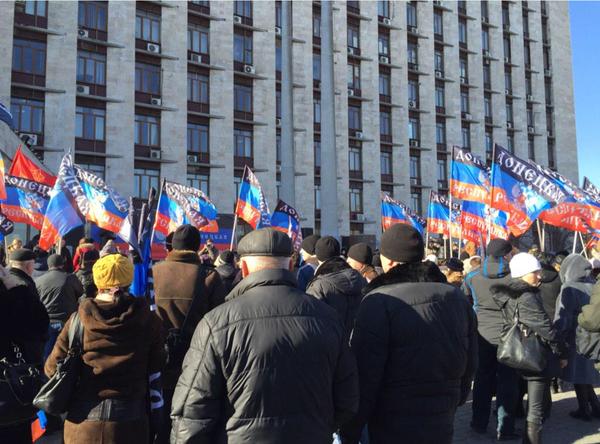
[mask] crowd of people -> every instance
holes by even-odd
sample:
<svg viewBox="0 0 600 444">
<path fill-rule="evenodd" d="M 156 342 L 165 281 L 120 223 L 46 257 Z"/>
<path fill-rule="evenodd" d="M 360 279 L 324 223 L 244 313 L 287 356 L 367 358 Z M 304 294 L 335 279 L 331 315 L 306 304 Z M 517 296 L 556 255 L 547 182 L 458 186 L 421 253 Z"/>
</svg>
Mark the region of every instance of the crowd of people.
<svg viewBox="0 0 600 444">
<path fill-rule="evenodd" d="M 52 377 L 70 352 L 69 332 L 76 315 L 83 328 L 82 363 L 78 385 L 64 416 L 48 418 L 47 430 L 62 429 L 65 443 L 252 443 L 331 444 L 452 443 L 456 410 L 472 395 L 472 433 L 487 434 L 490 422 L 496 424 L 496 439 L 542 443 L 542 424 L 551 417 L 552 393 L 573 383 L 579 407 L 570 416 L 586 422 L 600 417 L 600 404 L 594 390 L 599 374 L 594 365 L 600 358 L 577 353 L 577 337 L 581 328 L 600 343 L 600 283 L 594 285 L 600 261 L 573 254 L 550 255 L 535 249 L 520 253 L 507 240 L 493 239 L 480 257 L 470 245 L 454 257 L 442 261 L 412 226 L 396 224 L 382 234 L 379 251 L 361 242 L 344 251 L 335 237 L 312 235 L 305 238 L 297 254 L 287 234 L 270 228 L 254 230 L 241 239 L 236 250 L 219 252 L 211 242 L 202 245 L 199 231 L 191 225 L 182 225 L 167 238 L 167 257 L 152 266 L 152 291 L 148 298 L 131 296 L 128 291 L 134 277 L 133 259 L 119 252 L 111 241 L 101 246 L 84 237 L 72 254 L 63 244 L 49 255 L 15 242 L 8 247 L 6 268 L 0 266 L 0 357 L 4 362 L 27 361 Z M 544 366 L 537 370 L 517 369 L 498 359 L 498 350 L 516 320 L 544 346 Z M 0 400 L 0 443 L 32 443 L 30 424 L 37 412 L 29 401 L 7 413 L 7 400 Z M 526 430 L 518 431 L 514 424 L 517 417 L 526 417 Z"/>
</svg>

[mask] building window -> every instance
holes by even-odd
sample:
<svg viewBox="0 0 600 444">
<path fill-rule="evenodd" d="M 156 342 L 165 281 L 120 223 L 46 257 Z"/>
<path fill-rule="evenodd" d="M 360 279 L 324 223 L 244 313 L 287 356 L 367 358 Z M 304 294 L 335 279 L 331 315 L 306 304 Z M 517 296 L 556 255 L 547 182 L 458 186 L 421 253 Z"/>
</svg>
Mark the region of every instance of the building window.
<svg viewBox="0 0 600 444">
<path fill-rule="evenodd" d="M 136 10 L 136 38 L 147 41 L 156 43 L 160 43 L 160 16 L 141 10 Z"/>
<path fill-rule="evenodd" d="M 390 83 L 390 75 L 386 73 L 379 73 L 379 94 L 382 95 L 389 97 L 391 96 Z"/>
<path fill-rule="evenodd" d="M 348 106 L 348 126 L 350 130 L 360 131 L 362 127 L 361 116 L 361 108 L 356 106 Z"/>
<path fill-rule="evenodd" d="M 420 140 L 420 126 L 418 118 L 412 117 L 409 118 L 408 127 L 408 133 L 409 139 L 414 140 Z"/>
<path fill-rule="evenodd" d="M 321 122 L 321 103 L 320 99 L 314 99 L 313 103 L 314 119 L 313 123 L 320 124 Z"/>
<path fill-rule="evenodd" d="M 384 112 L 382 111 L 379 113 L 380 117 L 380 135 L 383 136 L 387 136 L 387 138 L 390 138 L 392 134 L 391 131 L 391 114 L 388 112 Z"/>
<path fill-rule="evenodd" d="M 236 31 L 234 34 L 234 61 L 245 64 L 252 65 L 253 63 L 253 39 L 252 32 L 240 31 L 241 32 Z"/>
<path fill-rule="evenodd" d="M 236 0 L 234 3 L 234 13 L 235 15 L 247 18 L 252 18 L 252 1 L 246 1 Z"/>
<path fill-rule="evenodd" d="M 533 91 L 532 85 L 532 81 L 531 77 L 526 77 L 526 94 L 528 95 L 532 95 L 532 89 Z"/>
<path fill-rule="evenodd" d="M 467 45 L 467 25 L 466 20 L 460 18 L 459 23 L 459 43 L 465 46 Z"/>
<path fill-rule="evenodd" d="M 419 86 L 418 81 L 414 80 L 409 80 L 408 85 L 408 97 L 409 101 L 417 102 L 419 98 Z"/>
<path fill-rule="evenodd" d="M 436 10 L 435 12 L 434 10 L 434 34 L 443 38 L 443 16 L 442 12 Z"/>
<path fill-rule="evenodd" d="M 464 91 L 461 91 L 461 112 L 464 113 L 469 113 L 469 96 L 468 92 Z"/>
<path fill-rule="evenodd" d="M 445 108 L 445 90 L 443 85 L 436 85 L 435 94 L 435 106 L 439 108 Z"/>
<path fill-rule="evenodd" d="M 380 0 L 376 3 L 378 3 L 378 16 L 389 18 L 390 16 L 390 4 L 388 0 Z"/>
<path fill-rule="evenodd" d="M 416 183 L 420 182 L 421 173 L 421 169 L 420 156 L 411 154 L 409 161 L 409 170 L 410 174 L 411 182 Z"/>
<path fill-rule="evenodd" d="M 504 74 L 505 80 L 505 90 L 509 93 L 513 92 L 512 91 L 512 79 L 511 72 L 505 72 L 505 76 Z"/>
<path fill-rule="evenodd" d="M 349 161 L 349 171 L 353 172 L 362 171 L 361 150 L 359 147 L 355 147 L 351 146 L 349 149 L 349 153 L 348 157 Z"/>
<path fill-rule="evenodd" d="M 15 2 L 15 12 L 20 13 L 41 17 L 45 17 L 47 9 L 46 7 L 47 5 L 45 0 L 37 1 L 26 0 L 28 1 L 19 1 Z"/>
<path fill-rule="evenodd" d="M 205 104 L 209 104 L 209 80 L 208 76 L 200 74 L 194 73 L 188 73 L 188 80 L 187 78 L 188 90 L 187 94 L 188 96 L 188 101 Z"/>
<path fill-rule="evenodd" d="M 347 72 L 348 76 L 347 78 L 348 84 L 348 88 L 353 89 L 359 89 L 359 91 L 361 87 L 360 78 L 360 64 L 355 64 L 349 63 L 347 66 Z"/>
<path fill-rule="evenodd" d="M 14 71 L 37 75 L 44 75 L 45 71 L 46 55 L 46 44 L 42 42 L 15 38 L 13 41 L 13 57 L 12 68 Z"/>
<path fill-rule="evenodd" d="M 160 94 L 160 77 L 161 71 L 160 66 L 136 62 L 135 69 L 135 87 L 136 91 L 151 94 Z"/>
<path fill-rule="evenodd" d="M 194 25 L 188 25 L 188 50 L 193 52 L 203 54 L 209 54 L 209 32 L 206 28 Z"/>
<path fill-rule="evenodd" d="M 483 51 L 489 51 L 490 49 L 490 41 L 489 30 L 485 27 L 482 31 L 482 47 Z"/>
<path fill-rule="evenodd" d="M 134 168 L 134 182 L 135 180 L 134 193 L 135 197 L 142 199 L 148 198 L 150 188 L 158 189 L 160 181 L 160 170 L 141 168 Z"/>
<path fill-rule="evenodd" d="M 508 134 L 510 135 L 507 135 L 507 145 L 508 151 L 512 154 L 514 154 L 514 137 L 512 134 Z"/>
<path fill-rule="evenodd" d="M 415 2 L 408 2 L 407 5 L 407 16 L 406 23 L 407 21 L 407 26 L 416 28 L 418 24 L 417 21 L 417 6 Z"/>
<path fill-rule="evenodd" d="M 492 100 L 491 96 L 486 95 L 484 98 L 484 114 L 486 119 L 492 119 Z"/>
<path fill-rule="evenodd" d="M 534 140 L 535 139 L 531 138 L 529 139 L 528 140 L 528 151 L 529 159 L 533 161 L 535 161 L 535 149 Z"/>
<path fill-rule="evenodd" d="M 508 4 L 502 4 L 502 22 L 504 26 L 506 26 L 510 25 L 510 17 L 509 13 Z"/>
<path fill-rule="evenodd" d="M 392 171 L 392 152 L 383 151 L 381 152 L 380 153 L 380 165 L 381 175 L 386 175 L 390 176 L 393 174 Z"/>
<path fill-rule="evenodd" d="M 459 65 L 461 81 L 464 79 L 464 81 L 468 81 L 468 62 L 466 58 L 461 57 L 459 60 Z"/>
<path fill-rule="evenodd" d="M 252 100 L 253 96 L 252 86 L 248 86 L 244 85 L 234 84 L 234 110 L 240 112 L 249 113 L 253 112 Z"/>
<path fill-rule="evenodd" d="M 140 145 L 156 147 L 160 146 L 160 120 L 158 117 L 145 115 L 141 115 L 135 114 L 135 144 Z"/>
<path fill-rule="evenodd" d="M 108 2 L 79 1 L 78 8 L 78 25 L 89 29 L 93 29 L 107 32 L 107 14 Z"/>
<path fill-rule="evenodd" d="M 277 39 L 276 41 L 275 52 L 275 62 L 276 71 L 281 72 L 282 70 L 282 53 L 281 40 Z"/>
<path fill-rule="evenodd" d="M 385 34 L 379 34 L 378 39 L 378 45 L 379 55 L 389 57 L 390 53 L 390 50 L 389 35 Z"/>
<path fill-rule="evenodd" d="M 506 121 L 512 123 L 513 121 L 513 109 L 512 102 L 511 104 L 510 102 L 506 104 Z"/>
<path fill-rule="evenodd" d="M 45 102 L 18 98 L 12 98 L 11 103 L 11 112 L 17 131 L 28 133 L 43 134 L 44 122 L 44 103 Z"/>
<path fill-rule="evenodd" d="M 470 140 L 470 128 L 467 126 L 461 128 L 462 147 L 466 149 L 470 149 L 471 145 Z"/>
<path fill-rule="evenodd" d="M 281 92 L 280 90 L 276 90 L 276 118 L 281 118 Z"/>
<path fill-rule="evenodd" d="M 89 140 L 104 141 L 105 139 L 105 121 L 106 111 L 103 109 L 84 107 L 77 106 L 76 109 L 76 129 L 75 134 L 77 138 Z"/>
<path fill-rule="evenodd" d="M 447 188 L 447 181 L 448 177 L 447 172 L 447 159 L 444 157 L 437 159 L 437 164 L 438 188 Z"/>
<path fill-rule="evenodd" d="M 446 143 L 446 127 L 445 122 L 436 122 L 436 144 L 439 145 L 445 145 Z"/>
<path fill-rule="evenodd" d="M 489 9 L 488 0 L 485 0 L 481 1 L 481 17 L 489 21 Z"/>
<path fill-rule="evenodd" d="M 320 185 L 316 185 L 315 183 L 314 190 L 315 208 L 316 210 L 320 210 L 321 208 L 321 192 Z"/>
<path fill-rule="evenodd" d="M 504 57 L 509 59 L 510 61 L 511 55 L 511 48 L 510 37 L 504 37 L 503 41 Z"/>
<path fill-rule="evenodd" d="M 321 164 L 321 144 L 320 140 L 315 140 L 314 143 L 314 165 L 316 168 L 320 168 Z"/>
<path fill-rule="evenodd" d="M 407 46 L 407 59 L 409 66 L 410 69 L 418 69 L 418 47 L 416 43 L 410 42 L 409 42 Z"/>
<path fill-rule="evenodd" d="M 363 213 L 363 208 L 362 189 L 358 188 L 351 187 L 349 191 L 350 207 L 350 212 L 355 213 Z"/>
<path fill-rule="evenodd" d="M 533 111 L 531 108 L 527 108 L 526 115 L 527 113 L 527 125 L 530 127 L 534 127 L 535 125 L 535 121 Z"/>
<path fill-rule="evenodd" d="M 422 214 L 422 203 L 421 194 L 420 190 L 416 189 L 411 189 L 411 196 L 410 194 L 412 210 L 413 209 L 417 214 Z"/>
<path fill-rule="evenodd" d="M 319 14 L 313 14 L 313 18 L 312 22 L 313 26 L 312 31 L 313 29 L 313 37 L 321 38 L 321 18 Z"/>
<path fill-rule="evenodd" d="M 444 60 L 443 51 L 439 50 L 435 50 L 434 55 L 434 69 L 442 73 L 444 72 Z"/>
<path fill-rule="evenodd" d="M 87 83 L 99 85 L 105 85 L 106 81 L 105 77 L 106 73 L 106 55 L 92 52 L 83 51 L 79 50 L 77 60 L 77 81 Z"/>
<path fill-rule="evenodd" d="M 490 66 L 488 65 L 484 65 L 483 68 L 483 78 L 484 88 L 487 89 L 491 89 L 491 73 Z"/>
<path fill-rule="evenodd" d="M 235 128 L 234 131 L 234 154 L 236 157 L 251 158 L 253 155 L 253 134 L 251 130 L 246 130 Z"/>
<path fill-rule="evenodd" d="M 360 31 L 359 26 L 351 24 L 349 24 L 347 30 L 347 43 L 348 47 L 359 49 L 360 47 Z"/>
<path fill-rule="evenodd" d="M 321 77 L 321 58 L 320 54 L 313 54 L 313 80 L 315 80 L 320 81 Z"/>
<path fill-rule="evenodd" d="M 187 185 L 193 188 L 201 190 L 207 197 L 209 194 L 209 176 L 205 174 L 193 174 L 187 173 Z"/>
<path fill-rule="evenodd" d="M 202 125 L 198 124 L 188 123 L 187 126 L 187 148 L 188 152 L 201 153 L 208 153 L 209 141 L 209 129 L 207 125 Z"/>
<path fill-rule="evenodd" d="M 275 26 L 281 28 L 282 24 L 282 6 L 281 1 L 276 1 L 275 4 Z"/>
<path fill-rule="evenodd" d="M 548 146 L 547 144 L 548 161 L 548 166 L 551 168 L 556 168 L 556 161 L 555 150 L 553 141 L 548 140 Z"/>
<path fill-rule="evenodd" d="M 486 158 L 490 160 L 493 152 L 493 137 L 491 132 L 487 131 L 485 133 L 485 142 Z"/>
</svg>

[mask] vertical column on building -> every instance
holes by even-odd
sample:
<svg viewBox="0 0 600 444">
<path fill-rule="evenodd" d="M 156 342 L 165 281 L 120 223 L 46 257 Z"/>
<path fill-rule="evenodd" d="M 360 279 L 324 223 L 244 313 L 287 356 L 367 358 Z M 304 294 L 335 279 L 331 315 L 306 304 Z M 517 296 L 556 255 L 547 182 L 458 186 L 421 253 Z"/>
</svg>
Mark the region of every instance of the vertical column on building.
<svg viewBox="0 0 600 444">
<path fill-rule="evenodd" d="M 295 207 L 302 219 L 301 227 L 315 227 L 314 208 L 315 203 L 314 194 L 314 127 L 313 94 L 312 45 L 313 35 L 312 28 L 313 6 L 311 1 L 293 3 L 292 13 L 293 33 L 293 47 L 294 55 L 292 59 L 294 76 L 293 83 L 293 110 L 295 126 L 303 130 L 294 132 L 295 178 L 296 191 L 295 196 Z"/>
<path fill-rule="evenodd" d="M 262 31 L 253 32 L 253 58 L 257 76 L 262 77 L 253 81 L 253 104 L 254 120 L 258 123 L 254 125 L 254 164 L 264 192 L 272 211 L 277 201 L 276 176 L 276 115 L 275 111 L 276 95 L 275 54 L 275 2 L 253 2 L 253 18 L 254 26 Z"/>
<path fill-rule="evenodd" d="M 501 145 L 507 147 L 506 109 L 505 82 L 503 64 L 503 58 L 499 61 L 495 60 L 490 61 L 490 65 L 492 89 L 501 93 L 492 97 L 492 109 L 494 126 L 493 137 L 493 142 Z M 490 28 L 490 45 L 492 58 L 498 59 L 503 56 L 502 25 L 502 2 L 489 1 L 488 4 L 490 23 L 495 26 Z M 480 35 L 477 39 L 481 40 Z"/>
<path fill-rule="evenodd" d="M 445 118 L 447 150 L 450 152 L 453 145 L 461 146 L 460 92 L 460 48 L 459 43 L 458 20 L 456 2 L 447 1 L 442 3 L 444 6 L 448 6 L 452 11 L 444 11 L 443 15 L 444 37 L 444 41 L 452 45 L 444 47 L 444 78 L 450 81 L 444 81 L 445 103 L 445 114 L 453 118 Z M 451 165 L 449 156 L 448 169 Z M 451 174 L 450 169 L 447 173 Z"/>
<path fill-rule="evenodd" d="M 75 117 L 76 77 L 77 55 L 77 32 L 78 2 L 52 2 L 48 7 L 48 27 L 57 31 L 61 35 L 48 35 L 46 61 L 46 81 L 48 86 L 53 89 L 64 91 L 64 93 L 46 93 L 45 98 L 44 129 L 44 146 L 66 151 L 70 149 L 74 152 Z M 44 162 L 52 171 L 57 171 L 63 152 L 44 152 Z"/>
<path fill-rule="evenodd" d="M 136 2 L 119 2 L 108 5 L 108 39 L 120 47 L 107 47 L 107 60 L 106 77 L 107 97 L 119 98 L 120 102 L 107 102 L 106 107 L 106 152 L 107 156 L 105 174 L 106 182 L 111 184 L 125 196 L 132 196 L 134 192 L 134 171 L 135 87 L 135 33 L 131 30 L 135 27 L 136 11 Z"/>
<path fill-rule="evenodd" d="M 544 70 L 543 61 L 543 41 L 542 26 L 541 5 L 541 1 L 528 1 L 534 11 L 529 13 L 529 32 L 531 38 L 529 42 L 530 49 L 532 90 L 531 93 L 533 100 L 532 104 L 535 118 L 535 130 L 536 134 L 534 138 L 536 161 L 542 165 L 548 165 L 547 134 L 545 98 Z"/>
<path fill-rule="evenodd" d="M 470 125 L 470 133 L 471 151 L 479 156 L 480 158 L 485 159 L 485 133 L 484 100 L 483 69 L 482 42 L 481 35 L 482 31 L 481 18 L 481 2 L 467 2 L 467 10 L 469 18 L 468 23 L 469 33 L 473 35 L 474 39 L 469 39 L 469 48 L 472 52 L 469 56 L 469 63 L 470 67 L 469 76 L 469 84 L 476 87 L 469 90 L 469 108 L 473 121 Z"/>
<path fill-rule="evenodd" d="M 187 173 L 187 39 L 188 16 L 186 2 L 179 2 L 176 7 L 163 7 L 161 21 L 161 40 L 162 51 L 170 57 L 163 58 L 161 63 L 162 93 L 163 106 L 170 108 L 161 112 L 161 139 L 160 143 L 163 157 L 167 162 L 161 164 L 161 178 L 185 184 Z M 171 38 L 176 34 L 180 38 Z"/>
<path fill-rule="evenodd" d="M 392 139 L 394 144 L 392 153 L 392 169 L 394 184 L 394 197 L 406 203 L 410 203 L 409 145 L 407 128 L 408 128 L 408 110 L 407 75 L 406 71 L 407 61 L 406 50 L 407 46 L 406 31 L 406 4 L 402 1 L 390 1 L 390 11 L 392 27 L 390 31 L 390 83 L 392 106 Z"/>
<path fill-rule="evenodd" d="M 13 52 L 13 34 L 14 12 L 14 2 L 0 2 L 0 29 L 4 30 L 0 39 L 0 60 L 3 60 L 8 70 L 0 78 L 0 102 L 10 109 L 11 97 L 11 80 L 10 69 L 12 64 L 6 62 L 12 60 Z"/>
<path fill-rule="evenodd" d="M 233 212 L 235 201 L 234 173 L 233 106 L 233 2 L 211 2 L 211 15 L 220 18 L 211 21 L 209 38 L 210 42 L 210 56 L 211 64 L 223 69 L 211 69 L 209 81 L 210 89 L 210 113 L 224 118 L 210 119 L 209 135 L 210 159 L 212 167 L 209 181 L 211 198 L 221 213 L 228 213 Z"/>
<path fill-rule="evenodd" d="M 524 159 L 529 159 L 528 144 L 528 126 L 524 61 L 523 22 L 523 4 L 519 2 L 516 4 L 509 4 L 510 18 L 510 32 L 504 34 L 510 37 L 510 65 L 512 69 L 513 99 L 513 112 L 516 132 L 514 136 L 515 146 L 515 154 Z M 504 57 L 508 55 L 502 54 Z"/>
<path fill-rule="evenodd" d="M 565 2 L 546 2 L 546 6 L 549 11 L 548 27 L 550 32 L 551 44 L 550 57 L 550 72 L 554 104 L 553 110 L 560 110 L 560 119 L 553 115 L 555 130 L 555 145 L 556 165 L 560 171 L 572 180 L 578 182 L 578 159 L 576 145 L 576 131 L 573 92 L 572 59 L 569 13 L 569 4 Z"/>
</svg>

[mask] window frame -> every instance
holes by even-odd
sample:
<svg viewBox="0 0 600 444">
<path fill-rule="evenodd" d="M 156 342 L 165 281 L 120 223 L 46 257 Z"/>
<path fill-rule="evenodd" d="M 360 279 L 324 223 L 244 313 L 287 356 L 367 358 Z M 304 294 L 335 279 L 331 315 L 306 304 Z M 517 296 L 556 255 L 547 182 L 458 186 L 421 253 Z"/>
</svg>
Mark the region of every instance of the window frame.
<svg viewBox="0 0 600 444">
<path fill-rule="evenodd" d="M 238 128 L 234 128 L 234 156 L 241 158 L 253 158 L 253 131 L 249 129 Z M 242 147 L 239 143 L 240 140 L 244 142 Z M 242 150 L 238 150 L 241 146 Z"/>
<path fill-rule="evenodd" d="M 135 61 L 135 91 L 138 92 L 153 95 L 162 95 L 162 71 L 161 66 L 148 63 L 146 63 Z"/>
<path fill-rule="evenodd" d="M 76 106 L 76 113 L 75 137 L 84 140 L 106 142 L 106 109 L 80 106 Z M 98 132 L 99 127 L 101 133 L 99 136 Z"/>
<path fill-rule="evenodd" d="M 201 154 L 209 154 L 209 145 L 210 141 L 209 134 L 209 125 L 192 122 L 188 122 L 186 130 L 186 144 L 188 153 Z M 195 141 L 198 141 L 197 146 L 195 146 Z"/>
<path fill-rule="evenodd" d="M 137 145 L 154 148 L 160 148 L 161 134 L 161 125 L 160 117 L 142 114 L 135 114 L 134 121 L 134 143 Z M 146 136 L 148 143 L 143 143 Z"/>
<path fill-rule="evenodd" d="M 10 106 L 13 119 L 17 131 L 27 133 L 43 135 L 44 131 L 45 107 L 45 102 L 39 100 L 27 99 L 19 97 L 11 97 L 11 101 Z M 25 117 L 28 117 L 28 126 L 26 127 L 22 125 Z M 23 108 L 29 108 L 26 113 L 23 112 Z"/>
<path fill-rule="evenodd" d="M 160 181 L 160 169 L 148 168 L 134 168 L 134 196 L 141 199 L 146 199 L 148 196 L 150 188 L 154 187 L 155 189 L 159 189 Z"/>
<path fill-rule="evenodd" d="M 108 12 L 108 2 L 78 1 L 78 26 L 97 31 L 107 32 Z M 98 14 L 102 10 L 104 14 Z"/>
<path fill-rule="evenodd" d="M 79 49 L 77 55 L 77 67 L 76 80 L 83 83 L 95 85 L 106 86 L 106 68 L 107 58 L 105 54 L 89 51 Z M 88 68 L 90 68 L 90 64 L 93 65 L 93 72 L 91 81 L 88 76 Z M 100 66 L 100 79 L 98 79 L 99 68 Z M 80 72 L 80 67 L 83 67 L 83 73 Z"/>
<path fill-rule="evenodd" d="M 161 40 L 161 16 L 145 10 L 136 9 L 136 15 L 135 38 L 143 41 L 160 44 Z M 149 28 L 149 32 L 146 32 Z"/>
<path fill-rule="evenodd" d="M 47 61 L 47 47 L 45 42 L 15 37 L 13 40 L 12 63 L 12 71 L 35 76 L 45 76 Z M 25 60 L 30 57 L 30 63 Z M 29 52 L 29 57 L 27 55 Z"/>
</svg>

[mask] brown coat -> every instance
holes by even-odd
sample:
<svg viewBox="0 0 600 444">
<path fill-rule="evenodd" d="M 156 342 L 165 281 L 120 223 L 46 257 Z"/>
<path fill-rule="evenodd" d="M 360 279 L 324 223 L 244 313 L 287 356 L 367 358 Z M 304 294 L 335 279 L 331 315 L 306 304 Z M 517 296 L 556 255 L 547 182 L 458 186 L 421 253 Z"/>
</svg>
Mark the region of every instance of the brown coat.
<svg viewBox="0 0 600 444">
<path fill-rule="evenodd" d="M 160 320 L 149 308 L 146 300 L 124 295 L 120 303 L 100 301 L 96 299 L 86 299 L 80 304 L 78 312 L 84 329 L 83 342 L 83 366 L 77 391 L 73 403 L 106 399 L 140 400 L 144 403 L 147 396 L 148 375 L 160 371 L 165 364 L 164 333 Z M 122 443 L 131 444 L 146 441 L 148 431 L 147 418 L 127 422 L 105 421 L 69 420 L 74 416 L 81 416 L 81 412 L 70 410 L 65 423 L 64 435 L 65 443 Z M 61 332 L 53 350 L 45 365 L 45 373 L 51 377 L 56 371 L 57 361 L 65 357 L 68 349 L 68 332 L 72 319 L 70 318 Z"/>
</svg>

